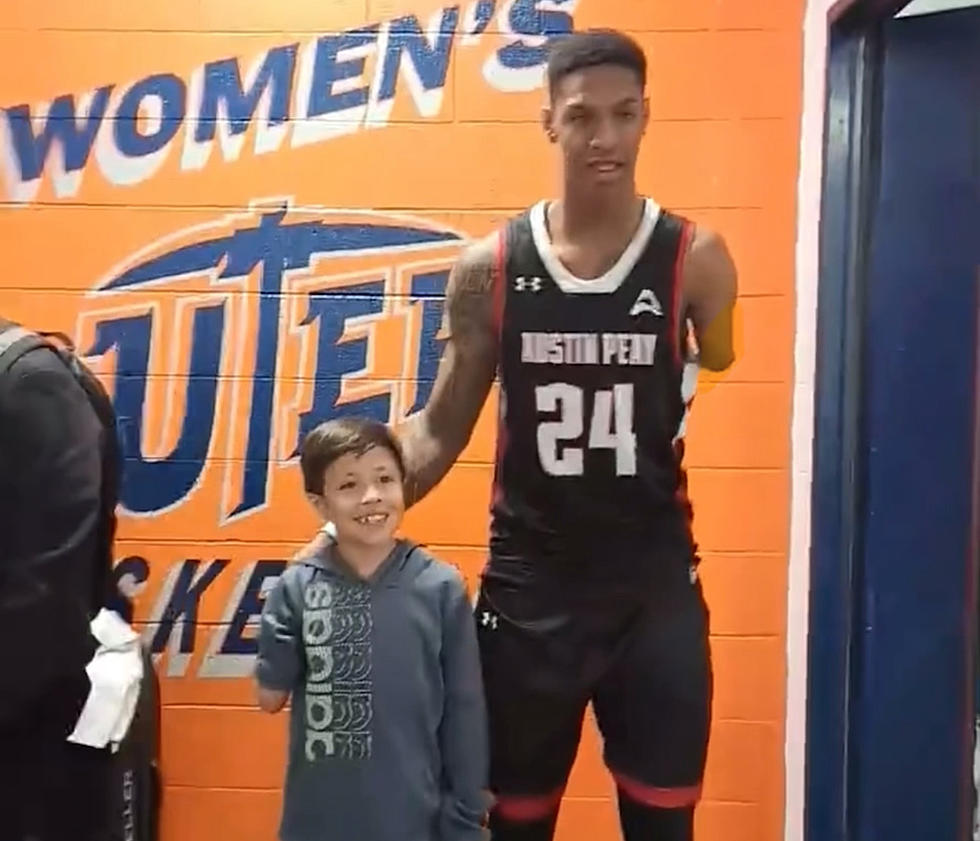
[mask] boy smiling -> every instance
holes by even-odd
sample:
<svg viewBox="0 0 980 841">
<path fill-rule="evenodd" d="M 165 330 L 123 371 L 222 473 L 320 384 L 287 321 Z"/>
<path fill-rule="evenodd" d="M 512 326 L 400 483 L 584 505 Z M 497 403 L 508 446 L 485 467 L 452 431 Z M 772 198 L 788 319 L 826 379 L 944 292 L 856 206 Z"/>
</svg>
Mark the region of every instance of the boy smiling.
<svg viewBox="0 0 980 841">
<path fill-rule="evenodd" d="M 317 555 L 288 567 L 265 602 L 256 671 L 259 706 L 268 712 L 278 712 L 292 694 L 289 749 L 280 834 L 282 841 L 316 841 L 337 836 L 365 841 L 466 841 L 486 837 L 488 755 L 485 710 L 474 623 L 463 583 L 457 572 L 409 541 L 394 537 L 404 515 L 404 468 L 398 444 L 383 423 L 345 417 L 317 426 L 303 442 L 301 464 L 307 496 L 322 519 L 335 525 L 337 541 Z"/>
</svg>

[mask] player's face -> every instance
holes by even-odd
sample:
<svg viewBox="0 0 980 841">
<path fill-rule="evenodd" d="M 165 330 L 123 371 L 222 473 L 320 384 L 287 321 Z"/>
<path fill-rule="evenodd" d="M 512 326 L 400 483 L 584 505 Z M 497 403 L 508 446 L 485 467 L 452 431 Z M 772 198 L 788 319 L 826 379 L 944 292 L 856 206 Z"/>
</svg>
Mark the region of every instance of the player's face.
<svg viewBox="0 0 980 841">
<path fill-rule="evenodd" d="M 363 546 L 378 546 L 390 541 L 402 519 L 405 508 L 402 479 L 397 463 L 392 453 L 384 447 L 373 447 L 362 455 L 346 454 L 335 461 L 325 470 L 323 494 L 314 498 L 314 503 L 321 516 L 335 524 L 338 542 L 348 542 Z"/>
<path fill-rule="evenodd" d="M 562 151 L 566 175 L 597 185 L 619 183 L 625 178 L 632 182 L 640 143 L 648 122 L 649 106 L 636 74 L 630 69 L 613 65 L 602 65 L 577 71 L 562 78 L 552 92 L 551 105 L 544 111 L 544 123 L 549 139 L 559 145 Z"/>
</svg>

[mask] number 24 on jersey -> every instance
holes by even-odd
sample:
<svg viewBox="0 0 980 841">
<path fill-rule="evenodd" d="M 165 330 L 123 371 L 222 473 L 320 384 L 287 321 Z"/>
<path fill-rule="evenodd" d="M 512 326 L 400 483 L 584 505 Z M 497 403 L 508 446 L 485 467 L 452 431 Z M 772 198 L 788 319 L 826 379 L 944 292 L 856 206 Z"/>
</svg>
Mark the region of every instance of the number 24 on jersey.
<svg viewBox="0 0 980 841">
<path fill-rule="evenodd" d="M 580 476 L 584 474 L 585 452 L 583 446 L 574 446 L 573 442 L 583 437 L 586 425 L 584 392 L 582 388 L 566 383 L 553 383 L 536 387 L 535 396 L 537 412 L 558 413 L 558 420 L 540 422 L 537 431 L 537 446 L 541 465 L 548 474 L 555 476 Z M 632 383 L 615 384 L 612 389 L 599 390 L 594 393 L 587 440 L 583 442 L 590 450 L 608 449 L 614 452 L 616 474 L 620 476 L 634 476 L 637 468 L 636 441 L 633 427 L 634 407 Z"/>
</svg>

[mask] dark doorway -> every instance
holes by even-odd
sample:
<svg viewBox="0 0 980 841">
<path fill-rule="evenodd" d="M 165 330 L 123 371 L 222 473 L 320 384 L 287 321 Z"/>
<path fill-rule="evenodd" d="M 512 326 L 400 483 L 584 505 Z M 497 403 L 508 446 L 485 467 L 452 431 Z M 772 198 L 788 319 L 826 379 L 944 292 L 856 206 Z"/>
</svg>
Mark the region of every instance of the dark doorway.
<svg viewBox="0 0 980 841">
<path fill-rule="evenodd" d="M 972 766 L 976 715 L 978 516 L 978 383 L 980 365 L 980 7 L 893 19 L 896 3 L 857 3 L 831 28 L 820 273 L 808 690 L 806 832 L 809 841 L 963 841 L 972 837 L 974 790 Z"/>
</svg>

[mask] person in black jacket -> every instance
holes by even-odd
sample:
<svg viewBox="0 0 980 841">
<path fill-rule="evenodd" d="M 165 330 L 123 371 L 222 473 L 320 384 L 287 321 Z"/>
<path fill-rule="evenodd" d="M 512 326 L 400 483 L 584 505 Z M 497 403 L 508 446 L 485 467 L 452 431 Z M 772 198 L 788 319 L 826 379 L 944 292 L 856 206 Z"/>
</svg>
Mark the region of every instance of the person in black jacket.
<svg viewBox="0 0 980 841">
<path fill-rule="evenodd" d="M 85 668 L 97 645 L 88 627 L 99 608 L 97 582 L 104 564 L 105 518 L 102 502 L 102 464 L 106 433 L 82 386 L 54 349 L 43 347 L 22 355 L 0 375 L 0 837 L 17 841 L 103 841 L 112 753 L 67 742 L 90 690 Z M 15 326 L 0 319 L 0 337 Z"/>
</svg>

